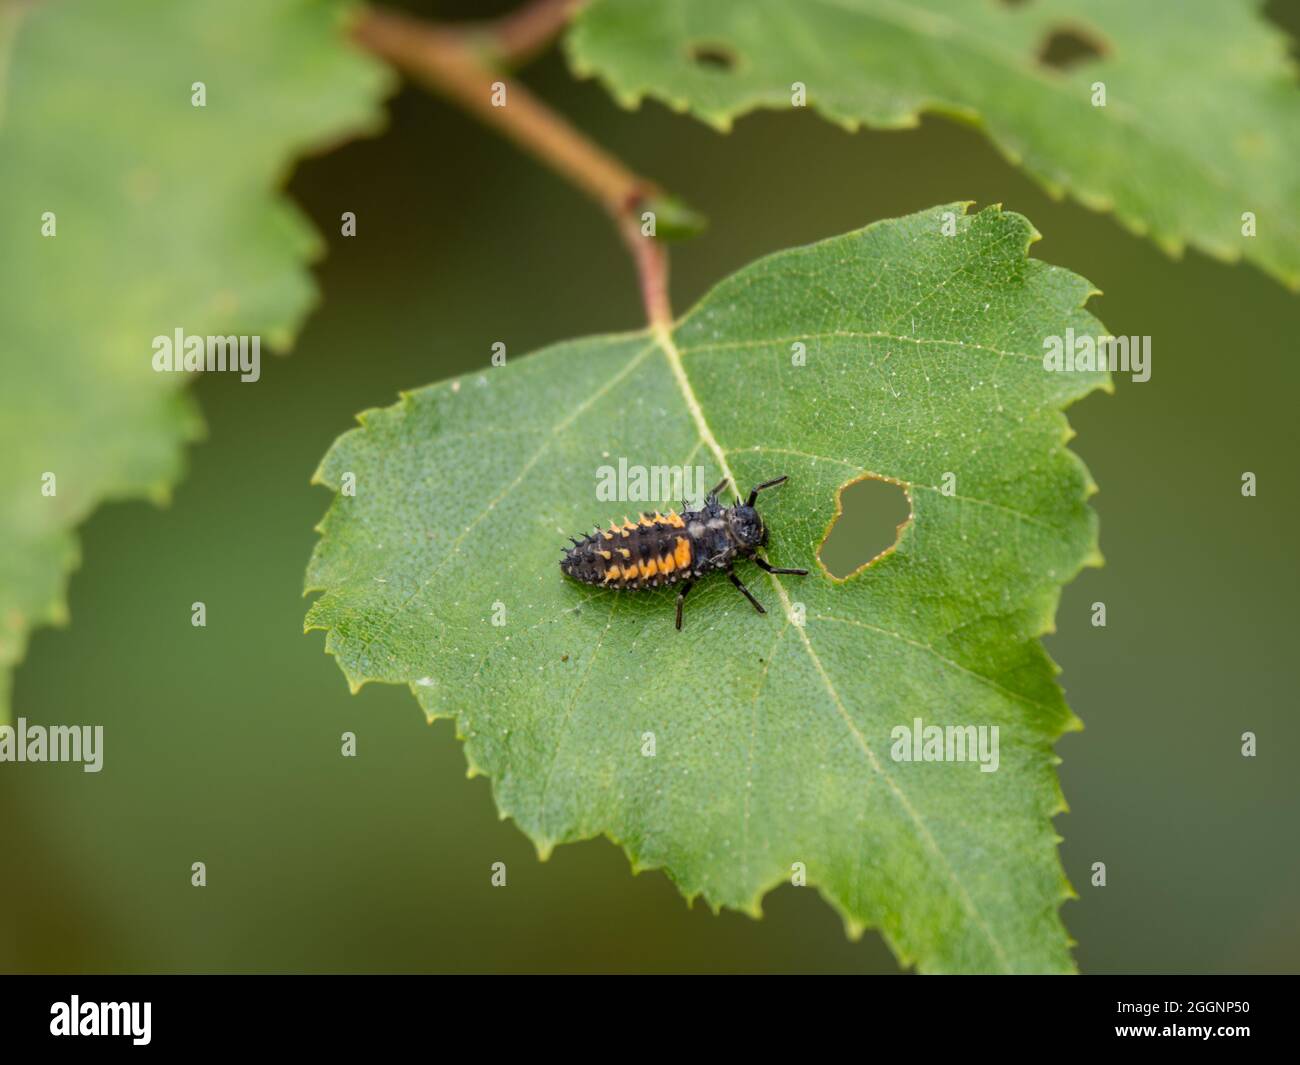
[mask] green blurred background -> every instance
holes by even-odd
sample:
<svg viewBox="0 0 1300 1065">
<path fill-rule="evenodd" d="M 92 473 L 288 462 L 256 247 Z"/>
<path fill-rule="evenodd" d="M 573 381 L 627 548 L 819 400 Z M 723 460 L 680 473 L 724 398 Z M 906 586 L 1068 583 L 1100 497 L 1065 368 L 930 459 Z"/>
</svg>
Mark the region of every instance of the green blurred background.
<svg viewBox="0 0 1300 1065">
<path fill-rule="evenodd" d="M 289 191 L 328 238 L 329 254 L 316 271 L 324 300 L 289 358 L 266 361 L 256 388 L 224 375 L 196 383 L 209 431 L 167 510 L 139 503 L 103 507 L 82 530 L 84 565 L 71 581 L 71 628 L 38 631 L 16 679 L 15 711 L 33 722 L 105 724 L 105 770 L 9 764 L 0 775 L 0 969 L 27 971 L 898 971 L 875 932 L 853 944 L 816 893 L 784 886 L 766 899 L 764 920 L 688 907 L 661 873 L 631 874 L 624 856 L 604 839 L 561 848 L 544 865 L 514 825 L 498 820 L 486 779 L 470 780 L 450 722 L 429 726 L 406 689 L 371 686 L 351 697 L 319 634 L 302 635 L 302 575 L 329 495 L 307 481 L 330 443 L 363 408 L 394 402 L 397 391 L 484 366 L 497 339 L 515 356 L 555 340 L 640 326 L 641 312 L 630 264 L 604 216 L 555 177 L 442 102 L 409 88 L 393 99 L 388 132 L 301 164 Z M 1045 236 L 1032 253 L 1085 275 L 1106 292 L 1090 305 L 1114 333 L 1153 335 L 1153 377 L 1071 409 L 1077 449 L 1098 482 L 1105 569 L 1087 571 L 1065 590 L 1050 648 L 1084 730 L 1059 743 L 1069 813 L 1057 819 L 1064 865 L 1081 898 L 1062 910 L 1084 972 L 1295 971 L 1300 968 L 1300 788 L 1286 754 L 1300 745 L 1294 678 L 1297 588 L 1296 416 L 1298 299 L 1256 271 L 1189 256 L 1175 263 L 1104 216 L 1051 200 L 971 130 L 934 118 L 913 132 L 844 134 L 808 112 L 752 116 L 724 137 L 653 105 L 623 113 L 593 84 L 575 82 L 553 52 L 522 78 L 601 142 L 710 216 L 707 234 L 674 250 L 673 301 L 684 310 L 715 281 L 758 256 L 959 197 L 1024 212 Z M 832 569 L 871 556 L 897 514 L 852 504 L 834 535 Z M 1296 34 L 1300 11 L 1275 3 L 1267 12 Z M 358 734 L 359 758 L 339 757 L 342 731 Z M 338 236 L 342 211 L 358 213 L 357 238 Z M 1242 731 L 1258 733 L 1258 758 L 1240 756 Z M 507 862 L 509 887 L 490 887 L 490 865 Z M 192 601 L 207 602 L 208 627 L 190 627 Z M 208 887 L 189 886 L 193 861 L 207 862 Z M 1240 475 L 1258 474 L 1258 498 L 1240 496 Z M 1107 603 L 1108 627 L 1091 627 L 1092 602 Z M 1106 862 L 1108 886 L 1090 887 L 1092 862 Z M 454 15 L 457 4 L 408 5 Z M 474 15 L 509 5 L 460 4 Z"/>
</svg>

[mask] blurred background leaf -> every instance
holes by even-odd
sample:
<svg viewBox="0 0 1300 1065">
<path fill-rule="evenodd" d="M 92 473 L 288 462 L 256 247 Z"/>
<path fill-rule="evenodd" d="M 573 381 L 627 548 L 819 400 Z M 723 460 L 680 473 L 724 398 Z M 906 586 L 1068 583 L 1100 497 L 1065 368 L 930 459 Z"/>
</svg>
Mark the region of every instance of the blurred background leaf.
<svg viewBox="0 0 1300 1065">
<path fill-rule="evenodd" d="M 67 621 L 64 585 L 79 556 L 74 529 L 102 501 L 142 497 L 165 502 L 183 466 L 183 445 L 200 437 L 203 423 L 183 386 L 192 376 L 154 372 L 152 338 L 183 328 L 188 335 L 262 335 L 263 353 L 287 347 L 316 295 L 304 263 L 321 251 L 320 242 L 297 208 L 277 192 L 292 157 L 378 125 L 377 100 L 388 83 L 387 72 L 346 44 L 347 5 L 331 1 L 247 0 L 218 4 L 194 0 L 54 0 L 6 13 L 11 46 L 0 142 L 0 240 L 9 268 L 0 293 L 0 541 L 0 722 L 9 718 L 10 671 L 22 655 L 32 626 Z M 193 83 L 206 86 L 206 107 L 192 105 Z"/>
<path fill-rule="evenodd" d="M 1284 36 L 1260 17 L 1255 0 L 1182 0 L 1177 5 L 1111 0 L 678 0 L 593 0 L 578 17 L 566 43 L 576 71 L 597 75 L 621 103 L 634 107 L 647 95 L 726 130 L 735 118 L 757 108 L 790 109 L 794 86 L 804 86 L 807 105 L 845 128 L 911 128 L 925 112 L 945 114 L 983 129 L 1006 158 L 1023 167 L 1055 196 L 1070 195 L 1091 209 L 1113 212 L 1124 226 L 1179 256 L 1187 243 L 1224 260 L 1249 259 L 1293 289 L 1300 289 L 1300 224 L 1292 207 L 1300 198 L 1300 90 Z M 1243 235 L 1243 212 L 1255 215 L 1255 232 Z"/>
</svg>

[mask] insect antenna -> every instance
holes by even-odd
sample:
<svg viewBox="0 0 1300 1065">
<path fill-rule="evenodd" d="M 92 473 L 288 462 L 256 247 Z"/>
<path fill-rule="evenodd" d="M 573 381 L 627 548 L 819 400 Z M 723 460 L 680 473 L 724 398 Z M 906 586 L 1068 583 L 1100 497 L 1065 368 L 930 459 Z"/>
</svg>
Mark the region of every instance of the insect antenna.
<svg viewBox="0 0 1300 1065">
<path fill-rule="evenodd" d="M 752 488 L 745 505 L 751 508 L 754 504 L 758 493 L 766 489 L 782 484 L 788 479 L 788 474 L 778 478 L 764 482 Z"/>
</svg>

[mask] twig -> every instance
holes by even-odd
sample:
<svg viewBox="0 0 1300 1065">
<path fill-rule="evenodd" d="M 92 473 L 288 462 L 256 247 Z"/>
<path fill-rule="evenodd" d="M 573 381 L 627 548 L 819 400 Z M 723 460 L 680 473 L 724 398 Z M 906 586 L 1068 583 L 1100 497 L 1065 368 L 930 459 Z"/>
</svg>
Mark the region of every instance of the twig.
<svg viewBox="0 0 1300 1065">
<path fill-rule="evenodd" d="M 535 57 L 560 33 L 581 4 L 582 0 L 531 0 L 517 10 L 494 20 L 466 27 L 464 32 L 475 36 L 486 42 L 486 59 L 497 64 L 515 67 Z"/>
<path fill-rule="evenodd" d="M 520 55 L 529 53 L 552 36 L 574 4 L 541 0 L 534 14 L 525 9 L 494 29 L 477 28 L 465 31 L 426 23 L 405 14 L 377 8 L 368 8 L 353 33 L 363 47 L 454 102 L 515 142 L 600 204 L 612 217 L 636 264 L 647 317 L 652 326 L 664 327 L 671 323 L 666 250 L 658 240 L 641 233 L 640 212 L 646 201 L 660 194 L 659 188 L 593 142 L 522 87 L 491 68 L 482 58 L 483 54 Z M 473 46 L 492 37 L 498 44 L 486 50 Z M 493 98 L 501 99 L 500 90 L 504 90 L 504 106 L 494 106 Z"/>
<path fill-rule="evenodd" d="M 673 317 L 668 286 L 669 273 L 667 249 L 662 242 L 641 232 L 640 221 L 634 208 L 617 219 L 620 232 L 631 252 L 635 264 L 648 323 L 655 328 L 670 329 Z"/>
</svg>

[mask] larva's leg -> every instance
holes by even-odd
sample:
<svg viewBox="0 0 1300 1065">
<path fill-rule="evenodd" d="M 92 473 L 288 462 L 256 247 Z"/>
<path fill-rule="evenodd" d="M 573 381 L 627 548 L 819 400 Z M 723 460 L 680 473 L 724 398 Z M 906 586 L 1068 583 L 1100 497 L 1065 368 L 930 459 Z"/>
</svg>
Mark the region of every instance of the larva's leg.
<svg viewBox="0 0 1300 1065">
<path fill-rule="evenodd" d="M 686 597 L 692 586 L 692 582 L 688 581 L 682 585 L 676 600 L 676 629 L 681 631 L 682 625 L 682 616 L 683 604 Z"/>
<path fill-rule="evenodd" d="M 755 608 L 758 613 L 762 614 L 766 613 L 765 608 L 758 602 L 741 581 L 739 577 L 735 574 L 734 570 L 728 569 L 727 573 L 730 580 L 746 597 Z"/>
<path fill-rule="evenodd" d="M 771 566 L 766 560 L 758 556 L 754 556 L 754 562 L 763 570 L 771 574 L 800 575 L 807 575 L 809 571 L 805 569 L 797 568 L 780 568 Z"/>
</svg>

